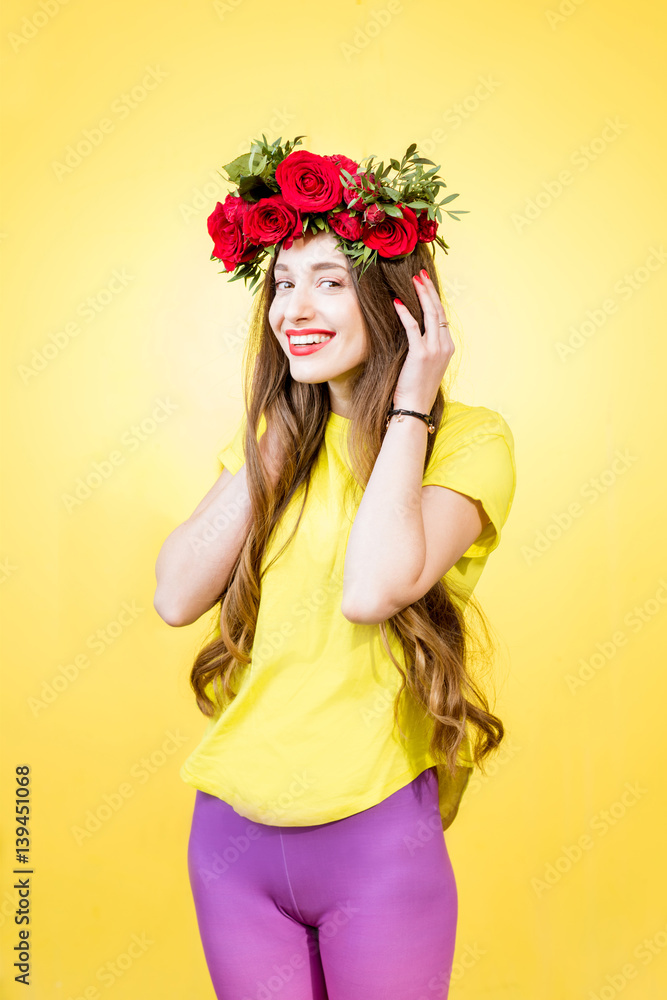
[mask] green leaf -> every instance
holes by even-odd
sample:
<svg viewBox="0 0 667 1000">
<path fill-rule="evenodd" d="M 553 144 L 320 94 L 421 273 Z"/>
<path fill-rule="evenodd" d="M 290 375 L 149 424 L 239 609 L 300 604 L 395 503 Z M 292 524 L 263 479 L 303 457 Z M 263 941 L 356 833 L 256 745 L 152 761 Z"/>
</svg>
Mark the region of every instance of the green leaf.
<svg viewBox="0 0 667 1000">
<path fill-rule="evenodd" d="M 361 275 L 363 275 L 367 269 L 377 261 L 378 255 L 377 250 L 373 250 L 365 262 L 362 258 L 361 267 Z"/>
<path fill-rule="evenodd" d="M 456 198 L 459 197 L 459 193 L 454 194 L 450 195 L 449 196 L 441 200 L 440 204 L 446 204 L 452 201 Z"/>
<path fill-rule="evenodd" d="M 412 155 L 415 152 L 417 148 L 417 144 L 416 143 L 412 143 L 408 148 L 405 155 L 404 159 L 406 159 Z"/>
<path fill-rule="evenodd" d="M 397 217 L 401 218 L 402 216 L 401 210 L 394 205 L 386 204 L 382 206 L 387 215 L 393 217 Z"/>
<path fill-rule="evenodd" d="M 412 159 L 412 163 L 417 164 L 425 163 L 429 164 L 433 164 L 433 161 L 423 157 L 416 157 Z"/>
<path fill-rule="evenodd" d="M 400 170 L 400 165 L 399 161 L 393 158 L 392 158 L 390 162 L 391 162 L 391 167 L 396 171 Z"/>
<path fill-rule="evenodd" d="M 459 210 L 451 211 L 447 210 L 447 214 L 451 217 L 459 221 L 458 216 L 461 214 L 469 214 L 469 210 Z"/>
<path fill-rule="evenodd" d="M 230 179 L 234 181 L 237 181 L 243 173 L 248 173 L 248 165 L 250 154 L 243 154 L 226 164 L 221 168 L 226 171 Z"/>
</svg>

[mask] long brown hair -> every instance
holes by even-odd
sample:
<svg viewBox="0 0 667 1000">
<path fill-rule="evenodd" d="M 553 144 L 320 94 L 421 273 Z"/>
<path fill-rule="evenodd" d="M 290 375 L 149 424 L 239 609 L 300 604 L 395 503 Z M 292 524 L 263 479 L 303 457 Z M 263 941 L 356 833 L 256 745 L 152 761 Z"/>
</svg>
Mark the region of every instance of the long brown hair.
<svg viewBox="0 0 667 1000">
<path fill-rule="evenodd" d="M 250 661 L 261 594 L 262 558 L 270 536 L 297 491 L 303 486 L 303 501 L 296 523 L 281 552 L 294 536 L 306 505 L 311 470 L 323 441 L 330 405 L 327 383 L 300 383 L 291 378 L 289 361 L 270 326 L 268 315 L 275 291 L 274 276 L 277 248 L 254 302 L 244 360 L 246 426 L 244 448 L 247 480 L 252 512 L 251 527 L 219 600 L 219 633 L 198 652 L 189 678 L 202 714 L 212 716 L 236 696 L 235 684 Z M 490 623 L 473 597 L 457 593 L 453 583 L 442 578 L 420 599 L 378 625 L 384 648 L 403 678 L 394 703 L 394 722 L 399 726 L 398 705 L 406 688 L 434 721 L 430 751 L 454 773 L 458 749 L 464 736 L 466 721 L 478 730 L 472 746 L 474 764 L 481 765 L 485 756 L 498 747 L 505 733 L 501 720 L 490 712 L 485 694 L 471 674 L 470 663 L 491 662 Z M 433 253 L 421 242 L 412 253 L 398 260 L 379 259 L 360 276 L 357 268 L 348 265 L 369 336 L 370 351 L 353 384 L 348 414 L 350 421 L 347 443 L 352 475 L 348 486 L 359 497 L 368 482 L 385 433 L 385 419 L 410 344 L 391 300 L 399 296 L 424 329 L 423 312 L 411 277 L 425 267 L 442 299 Z M 258 447 L 258 427 L 262 416 L 275 427 L 287 457 L 275 487 L 270 485 Z M 432 412 L 436 428 L 446 413 L 447 402 L 440 387 Z M 390 628 L 401 643 L 405 669 L 391 653 L 386 629 Z M 431 456 L 435 435 L 428 435 L 424 469 Z M 481 627 L 480 635 L 467 619 L 473 610 Z M 218 705 L 207 690 L 209 685 Z"/>
</svg>

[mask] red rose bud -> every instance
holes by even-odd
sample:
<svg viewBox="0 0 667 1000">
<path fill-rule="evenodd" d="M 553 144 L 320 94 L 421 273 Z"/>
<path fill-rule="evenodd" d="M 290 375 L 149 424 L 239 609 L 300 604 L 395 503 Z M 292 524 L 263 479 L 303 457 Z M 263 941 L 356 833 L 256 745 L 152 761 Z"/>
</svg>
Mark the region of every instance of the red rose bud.
<svg viewBox="0 0 667 1000">
<path fill-rule="evenodd" d="M 226 271 L 232 271 L 240 263 L 252 260 L 259 251 L 259 247 L 249 243 L 239 225 L 228 220 L 222 204 L 218 202 L 215 209 L 208 218 L 207 223 L 208 231 L 214 243 L 213 257 L 223 261 Z"/>
<path fill-rule="evenodd" d="M 374 203 L 367 207 L 364 213 L 364 221 L 371 225 L 375 225 L 385 219 L 386 213 L 378 204 Z"/>
<path fill-rule="evenodd" d="M 348 210 L 356 210 L 363 211 L 365 207 L 365 203 L 362 196 L 350 188 L 346 188 L 344 194 L 344 199 Z"/>
<path fill-rule="evenodd" d="M 418 241 L 418 229 L 417 218 L 414 211 L 398 202 L 397 206 L 403 211 L 403 218 L 388 216 L 375 226 L 364 226 L 362 237 L 364 244 L 377 251 L 381 257 L 393 257 L 405 255 L 413 251 Z"/>
<path fill-rule="evenodd" d="M 355 241 L 361 238 L 363 228 L 361 216 L 357 214 L 344 210 L 344 211 L 328 214 L 327 219 L 330 226 L 336 234 L 347 240 Z"/>
<path fill-rule="evenodd" d="M 285 201 L 281 195 L 277 194 L 263 199 L 251 205 L 243 218 L 243 230 L 249 240 L 262 246 L 268 246 L 276 244 L 283 240 L 285 249 L 291 247 L 293 240 L 301 235 L 302 229 L 301 214 Z"/>
<path fill-rule="evenodd" d="M 342 191 L 339 169 L 332 159 L 303 150 L 299 150 L 291 153 L 280 162 L 276 169 L 275 178 L 280 188 L 281 194 L 287 204 L 300 211 L 307 212 L 325 211 L 338 205 L 341 199 Z"/>
<path fill-rule="evenodd" d="M 417 215 L 418 231 L 418 242 L 431 242 L 436 238 L 438 225 L 437 220 L 430 220 L 425 209 L 421 209 Z"/>
</svg>

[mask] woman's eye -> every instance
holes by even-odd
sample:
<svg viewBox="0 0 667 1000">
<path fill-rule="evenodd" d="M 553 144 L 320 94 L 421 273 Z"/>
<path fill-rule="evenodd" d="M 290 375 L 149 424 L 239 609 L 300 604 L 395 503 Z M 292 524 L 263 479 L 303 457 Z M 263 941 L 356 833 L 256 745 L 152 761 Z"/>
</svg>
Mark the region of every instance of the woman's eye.
<svg viewBox="0 0 667 1000">
<path fill-rule="evenodd" d="M 341 287 L 341 283 L 334 279 L 323 279 L 320 283 L 320 287 L 324 285 L 332 285 L 335 287 Z M 281 286 L 289 285 L 293 284 L 287 279 L 282 279 L 275 282 L 275 290 L 281 290 Z"/>
</svg>

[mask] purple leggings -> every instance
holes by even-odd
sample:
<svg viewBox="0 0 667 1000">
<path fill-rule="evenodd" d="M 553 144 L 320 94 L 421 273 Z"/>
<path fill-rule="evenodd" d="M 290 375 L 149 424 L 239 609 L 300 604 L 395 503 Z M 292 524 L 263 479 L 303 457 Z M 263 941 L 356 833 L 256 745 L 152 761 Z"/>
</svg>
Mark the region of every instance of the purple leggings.
<svg viewBox="0 0 667 1000">
<path fill-rule="evenodd" d="M 378 804 L 341 820 L 311 826 L 283 827 L 255 823 L 235 812 L 224 800 L 197 790 L 188 849 L 189 875 L 204 953 L 218 1000 L 443 1000 L 447 997 L 454 953 L 458 907 L 457 889 L 438 810 L 438 782 L 436 768 L 430 768 Z"/>
</svg>

